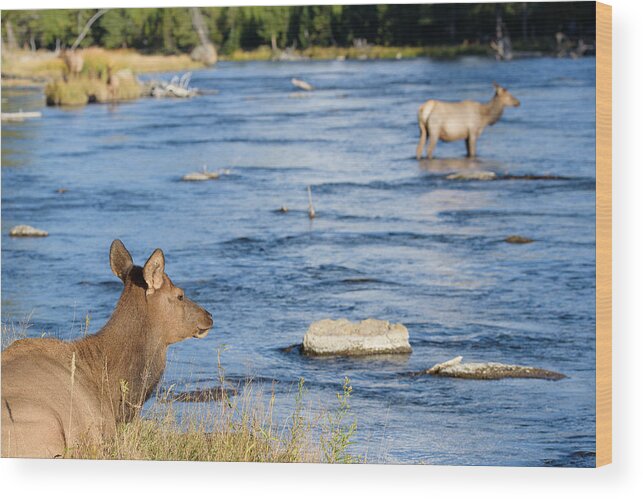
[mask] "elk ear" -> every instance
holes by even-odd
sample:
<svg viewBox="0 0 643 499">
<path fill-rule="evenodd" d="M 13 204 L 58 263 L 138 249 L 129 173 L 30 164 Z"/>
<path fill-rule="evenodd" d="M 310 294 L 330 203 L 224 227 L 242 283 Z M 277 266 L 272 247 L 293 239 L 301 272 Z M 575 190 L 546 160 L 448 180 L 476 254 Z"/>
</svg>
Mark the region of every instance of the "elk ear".
<svg viewBox="0 0 643 499">
<path fill-rule="evenodd" d="M 143 270 L 143 275 L 148 287 L 146 291 L 146 295 L 152 294 L 157 290 L 161 288 L 163 284 L 164 268 L 165 262 L 163 253 L 161 249 L 156 249 L 149 258 L 145 264 Z"/>
<path fill-rule="evenodd" d="M 504 90 L 504 88 L 496 82 L 494 80 L 493 85 L 493 86 L 496 92 L 496 94 L 501 94 Z"/>
<path fill-rule="evenodd" d="M 112 242 L 110 249 L 110 265 L 113 273 L 124 282 L 127 275 L 133 264 L 132 257 L 124 245 L 120 240 L 117 239 Z"/>
</svg>

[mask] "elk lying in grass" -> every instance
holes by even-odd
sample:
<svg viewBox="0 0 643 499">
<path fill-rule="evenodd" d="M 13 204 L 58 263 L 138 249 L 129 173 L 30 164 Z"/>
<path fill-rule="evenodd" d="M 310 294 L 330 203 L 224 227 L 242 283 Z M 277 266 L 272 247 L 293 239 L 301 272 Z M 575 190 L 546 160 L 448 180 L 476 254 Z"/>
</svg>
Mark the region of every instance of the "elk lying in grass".
<svg viewBox="0 0 643 499">
<path fill-rule="evenodd" d="M 115 239 L 110 248 L 110 263 L 113 273 L 123 281 L 124 289 L 113 313 L 106 325 L 95 334 L 73 342 L 65 342 L 52 338 L 24 339 L 14 342 L 2 354 L 2 457 L 52 457 L 64 455 L 81 439 L 85 442 L 98 442 L 114 433 L 117 423 L 131 420 L 150 396 L 164 371 L 168 345 L 191 337 L 204 338 L 213 324 L 211 314 L 185 297 L 183 290 L 175 286 L 164 271 L 165 259 L 160 248 L 154 251 L 143 267 L 135 266 L 129 253 L 121 241 Z"/>
<path fill-rule="evenodd" d="M 460 140 L 466 140 L 468 157 L 476 157 L 476 141 L 486 126 L 494 125 L 501 117 L 505 107 L 518 107 L 520 103 L 508 90 L 494 83 L 495 91 L 494 97 L 488 103 L 481 103 L 473 101 L 449 102 L 430 100 L 421 105 L 418 111 L 418 122 L 420 130 L 420 137 L 415 156 L 420 160 L 428 135 L 429 143 L 427 150 L 427 158 L 431 159 L 438 140 L 448 142 Z"/>
</svg>

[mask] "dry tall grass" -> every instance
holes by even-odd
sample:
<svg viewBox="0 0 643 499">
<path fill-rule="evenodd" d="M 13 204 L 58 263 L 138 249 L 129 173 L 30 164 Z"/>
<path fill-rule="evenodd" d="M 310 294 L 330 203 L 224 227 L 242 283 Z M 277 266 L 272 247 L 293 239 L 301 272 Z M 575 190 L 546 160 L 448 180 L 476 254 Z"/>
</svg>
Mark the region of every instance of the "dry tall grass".
<svg viewBox="0 0 643 499">
<path fill-rule="evenodd" d="M 2 322 L 0 330 L 0 349 L 3 350 L 12 343 L 17 340 L 22 339 L 27 337 L 28 330 L 31 326 L 31 315 L 29 315 L 17 323 L 12 322 L 10 323 Z"/>
<path fill-rule="evenodd" d="M 249 382 L 240 391 L 240 395 L 223 394 L 220 400 L 186 406 L 177 405 L 167 393 L 159 397 L 145 417 L 138 417 L 128 423 L 120 425 L 114 437 L 97 445 L 82 442 L 78 447 L 68 450 L 66 457 L 88 459 L 246 462 L 311 463 L 357 463 L 365 460 L 350 453 L 358 423 L 349 412 L 350 385 L 347 379 L 338 397 L 339 407 L 315 410 L 305 402 L 304 381 L 300 380 L 293 410 L 284 420 L 277 421 L 274 414 L 276 398 L 274 392 L 267 398 Z"/>
</svg>

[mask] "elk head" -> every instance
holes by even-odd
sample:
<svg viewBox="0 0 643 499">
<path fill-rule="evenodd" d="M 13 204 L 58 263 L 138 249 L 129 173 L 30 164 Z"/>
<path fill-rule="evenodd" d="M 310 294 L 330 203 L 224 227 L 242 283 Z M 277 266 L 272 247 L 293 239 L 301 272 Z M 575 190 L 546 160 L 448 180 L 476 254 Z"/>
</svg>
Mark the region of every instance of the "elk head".
<svg viewBox="0 0 643 499">
<path fill-rule="evenodd" d="M 211 314 L 186 297 L 183 289 L 175 285 L 165 272 L 165 258 L 161 249 L 156 249 L 151 255 L 143 267 L 134 266 L 131 255 L 120 240 L 115 240 L 112 244 L 110 250 L 110 263 L 113 273 L 126 283 L 126 292 L 130 282 L 140 289 L 144 290 L 141 296 L 144 302 L 147 329 L 159 336 L 161 341 L 168 345 L 191 337 L 198 338 L 205 338 L 213 324 Z"/>
</svg>

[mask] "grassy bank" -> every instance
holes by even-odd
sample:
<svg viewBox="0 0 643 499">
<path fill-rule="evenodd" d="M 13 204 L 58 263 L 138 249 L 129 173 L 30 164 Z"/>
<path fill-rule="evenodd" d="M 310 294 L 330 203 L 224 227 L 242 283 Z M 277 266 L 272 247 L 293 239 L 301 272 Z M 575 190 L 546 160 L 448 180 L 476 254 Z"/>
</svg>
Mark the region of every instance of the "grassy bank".
<svg viewBox="0 0 643 499">
<path fill-rule="evenodd" d="M 304 380 L 300 380 L 293 392 L 280 398 L 291 410 L 278 410 L 276 393 L 264 393 L 260 386 L 248 381 L 235 391 L 214 390 L 212 396 L 187 404 L 180 402 L 181 394 L 175 393 L 172 387 L 158 393 L 152 407 L 129 422 L 118 426 L 116 434 L 97 445 L 82 441 L 76 448 L 66 450 L 65 457 L 83 459 L 224 461 L 235 462 L 267 462 L 348 463 L 365 462 L 364 458 L 352 452 L 353 440 L 357 431 L 357 421 L 350 408 L 352 388 L 347 377 L 341 386 L 334 404 L 330 406 L 316 407 L 308 400 Z M 18 339 L 25 338 L 30 327 L 29 317 L 22 322 L 15 324 L 2 323 L 2 350 Z M 228 386 L 219 361 L 219 385 Z M 81 329 L 81 334 L 86 334 L 87 320 L 85 330 Z"/>
<path fill-rule="evenodd" d="M 47 105 L 81 106 L 91 102 L 103 103 L 110 102 L 118 102 L 140 98 L 143 90 L 139 82 L 133 77 L 122 79 L 117 87 L 110 86 L 104 79 L 97 78 L 81 77 L 81 78 L 65 80 L 59 79 L 49 83 L 45 87 L 45 94 Z"/>
<path fill-rule="evenodd" d="M 120 102 L 141 97 L 143 90 L 135 74 L 149 72 L 179 72 L 201 68 L 202 64 L 191 60 L 188 55 L 144 55 L 132 50 L 110 50 L 94 47 L 78 51 L 83 61 L 82 70 L 77 74 L 70 73 L 62 58 L 49 51 L 18 51 L 2 53 L 2 86 L 43 85 L 47 104 L 59 106 L 80 106 L 90 103 Z M 390 47 L 370 45 L 359 47 L 313 47 L 303 50 L 273 51 L 265 45 L 250 51 L 238 50 L 220 59 L 232 61 L 256 61 L 309 59 L 316 60 L 355 59 L 359 60 L 378 59 L 396 59 L 422 57 L 429 57 L 437 59 L 450 59 L 465 55 L 489 55 L 489 48 L 478 44 L 462 44 L 426 47 Z M 114 74 L 118 83 L 114 84 Z"/>
<path fill-rule="evenodd" d="M 245 385 L 240 395 L 231 396 L 223 394 L 222 399 L 192 407 L 178 406 L 166 395 L 160 397 L 144 419 L 139 417 L 128 423 L 120 425 L 115 436 L 97 446 L 82 444 L 77 448 L 68 451 L 67 457 L 86 459 L 224 461 L 228 462 L 329 463 L 349 463 L 364 462 L 363 458 L 354 455 L 349 451 L 358 425 L 350 414 L 349 404 L 351 388 L 347 379 L 339 396 L 337 408 L 314 411 L 306 401 L 304 383 L 301 379 L 295 396 L 294 410 L 280 423 L 274 418 L 275 402 L 274 392 L 268 397 L 256 392 L 251 382 Z"/>
<path fill-rule="evenodd" d="M 201 63 L 193 61 L 187 54 L 173 55 L 153 54 L 149 55 L 126 49 L 110 50 L 95 47 L 77 51 L 85 62 L 80 76 L 94 77 L 105 73 L 107 66 L 113 71 L 128 69 L 135 73 L 158 72 L 178 72 L 204 68 Z M 363 47 L 313 47 L 303 50 L 286 50 L 287 57 L 318 60 L 347 59 L 388 59 L 421 57 L 444 58 L 453 58 L 464 55 L 483 55 L 490 54 L 490 48 L 477 44 L 463 44 L 420 47 L 392 47 L 371 45 Z M 20 50 L 11 52 L 2 50 L 2 85 L 10 85 L 17 80 L 23 84 L 28 81 L 43 83 L 64 77 L 67 71 L 63 60 L 53 52 L 41 50 L 33 51 Z M 285 52 L 274 52 L 266 45 L 253 50 L 237 50 L 229 54 L 222 54 L 220 59 L 231 61 L 262 61 L 275 59 Z"/>
<path fill-rule="evenodd" d="M 317 60 L 350 59 L 394 59 L 424 57 L 439 59 L 450 59 L 467 55 L 487 55 L 491 53 L 488 47 L 477 44 L 462 44 L 460 45 L 448 45 L 417 47 L 401 46 L 403 47 L 370 45 L 363 47 L 340 47 L 336 46 L 324 47 L 313 47 L 302 50 L 289 50 L 285 52 L 274 52 L 267 46 L 262 46 L 254 50 L 237 50 L 230 54 L 220 56 L 220 60 L 239 61 L 262 61 L 278 59 L 283 55 L 285 59 L 291 58 L 295 59 L 299 58 Z"/>
<path fill-rule="evenodd" d="M 115 50 L 107 50 L 100 48 L 90 48 L 77 51 L 84 59 L 84 64 L 80 76 L 91 77 L 106 73 L 107 66 L 113 71 L 128 69 L 136 73 L 183 71 L 202 68 L 202 64 L 192 61 L 188 54 L 174 55 L 145 55 L 132 50 L 123 49 Z M 27 79 L 44 83 L 56 79 L 61 78 L 66 75 L 66 66 L 62 59 L 53 52 L 47 51 L 27 51 L 21 50 L 12 52 L 2 51 L 2 80 L 4 85 L 14 79 Z"/>
<path fill-rule="evenodd" d="M 23 51 L 2 53 L 2 86 L 43 85 L 47 105 L 79 106 L 94 102 L 98 103 L 127 101 L 141 97 L 143 90 L 142 86 L 136 77 L 136 73 L 153 72 L 178 72 L 204 67 L 191 60 L 188 55 L 144 55 L 131 50 L 105 50 L 97 47 L 78 51 L 83 61 L 82 70 L 77 74 L 70 74 L 63 60 L 52 52 L 42 51 L 33 52 Z"/>
</svg>

